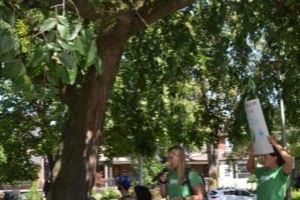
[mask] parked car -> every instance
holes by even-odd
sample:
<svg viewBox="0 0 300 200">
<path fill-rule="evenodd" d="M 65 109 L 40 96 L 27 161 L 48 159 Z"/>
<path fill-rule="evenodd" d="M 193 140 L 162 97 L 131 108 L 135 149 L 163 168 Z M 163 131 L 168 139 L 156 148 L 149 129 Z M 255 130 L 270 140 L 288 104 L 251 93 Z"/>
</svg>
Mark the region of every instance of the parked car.
<svg viewBox="0 0 300 200">
<path fill-rule="evenodd" d="M 208 194 L 208 200 L 256 200 L 256 194 L 250 192 L 246 190 L 233 188 L 218 188 L 218 189 L 210 191 Z"/>
</svg>

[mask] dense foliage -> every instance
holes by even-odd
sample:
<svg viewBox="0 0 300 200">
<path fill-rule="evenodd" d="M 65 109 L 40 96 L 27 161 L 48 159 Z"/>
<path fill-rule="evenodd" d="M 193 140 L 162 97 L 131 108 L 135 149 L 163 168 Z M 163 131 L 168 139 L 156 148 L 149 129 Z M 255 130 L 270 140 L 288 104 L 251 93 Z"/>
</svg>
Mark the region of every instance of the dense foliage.
<svg viewBox="0 0 300 200">
<path fill-rule="evenodd" d="M 62 131 L 60 122 L 69 122 L 63 118 L 65 109 L 61 102 L 68 104 L 68 116 L 78 115 L 76 100 L 90 94 L 85 91 L 93 73 L 96 77 L 109 76 L 103 72 L 112 69 L 103 65 L 105 52 L 115 47 L 123 38 L 112 35 L 113 40 L 105 40 L 115 30 L 130 35 L 135 33 L 127 42 L 122 54 L 120 67 L 109 102 L 103 126 L 104 136 L 102 149 L 108 156 L 133 155 L 151 156 L 173 143 L 182 143 L 190 147 L 201 148 L 205 142 L 216 143 L 220 135 L 226 134 L 236 146 L 246 146 L 249 139 L 243 105 L 245 100 L 254 97 L 260 97 L 270 131 L 276 134 L 280 129 L 280 121 L 278 103 L 280 90 L 286 107 L 287 127 L 292 151 L 296 154 L 299 150 L 299 141 L 292 139 L 299 132 L 300 104 L 299 68 L 300 28 L 300 10 L 298 1 L 241 1 L 201 0 L 186 8 L 153 24 L 154 18 L 148 17 L 150 10 L 142 10 L 155 5 L 164 6 L 160 1 L 115 1 L 93 0 L 91 4 L 83 6 L 81 1 L 75 1 L 75 5 L 57 4 L 49 10 L 55 1 L 40 2 L 34 1 L 17 2 L 5 1 L 0 2 L 0 71 L 1 79 L 12 79 L 14 91 L 3 92 L 1 102 L 8 94 L 11 104 L 15 97 L 21 102 L 13 105 L 1 104 L 1 116 L 7 120 L 0 128 L 3 133 L 20 128 L 13 137 L 24 137 L 24 141 L 38 141 L 33 145 L 25 149 L 38 149 L 42 141 L 53 143 L 59 141 L 57 132 Z M 37 100 L 43 105 L 44 119 L 37 115 L 36 120 L 45 120 L 43 127 L 47 127 L 40 136 L 31 136 L 30 132 L 41 126 L 31 123 L 15 123 L 20 116 L 31 112 L 33 116 L 40 104 L 31 104 Z M 132 30 L 124 26 L 118 27 L 127 12 L 139 20 L 128 24 L 132 26 Z M 43 139 L 48 133 L 55 135 L 55 140 Z M 5 163 L 8 155 L 0 153 L 0 160 Z M 105 79 L 101 84 L 107 84 L 115 77 Z M 57 122 L 54 130 L 49 125 L 51 121 Z M 109 47 L 101 51 L 102 46 L 111 42 Z M 137 32 L 141 26 L 148 28 Z M 8 147 L 1 143 L 3 151 Z M 26 93 L 15 93 L 21 89 Z M 118 54 L 110 51 L 107 55 Z M 8 124 L 20 126 L 13 126 L 9 129 Z M 104 100 L 98 104 L 105 105 Z M 96 102 L 87 105 L 98 105 Z M 85 142 L 85 136 L 80 138 Z M 13 116 L 13 112 L 20 112 Z M 77 138 L 71 134 L 70 138 Z"/>
<path fill-rule="evenodd" d="M 167 141 L 174 143 L 195 144 L 199 147 L 207 140 L 217 141 L 220 134 L 228 134 L 231 141 L 237 145 L 243 146 L 248 140 L 247 129 L 243 103 L 246 99 L 257 97 L 261 100 L 267 122 L 271 132 L 277 134 L 280 129 L 279 96 L 279 90 L 283 91 L 283 97 L 286 108 L 288 127 L 299 127 L 296 122 L 299 115 L 293 111 L 297 101 L 297 93 L 298 87 L 295 83 L 298 78 L 299 59 L 296 55 L 299 50 L 299 42 L 296 38 L 299 33 L 297 4 L 293 3 L 279 4 L 267 2 L 248 1 L 212 2 L 201 1 L 192 8 L 188 9 L 159 22 L 133 37 L 130 41 L 123 57 L 123 61 L 116 82 L 106 119 L 105 130 L 108 151 L 115 149 L 122 149 L 122 155 L 126 152 L 139 152 L 134 149 L 136 144 L 140 146 L 140 152 L 144 152 L 153 143 L 162 145 Z M 124 143 L 129 144 L 126 148 L 117 145 Z M 283 35 L 275 38 L 274 34 Z M 115 144 L 115 140 L 123 142 Z"/>
<path fill-rule="evenodd" d="M 62 121 L 64 121 L 64 112 L 65 108 L 59 103 L 53 99 L 42 98 L 41 95 L 39 99 L 33 98 L 28 99 L 21 94 L 23 93 L 16 93 L 11 90 L 11 83 L 8 81 L 5 82 L 1 82 L 0 101 L 0 143 L 2 156 L 0 162 L 0 170 L 6 173 L 1 173 L 0 178 L 1 182 L 10 182 L 30 180 L 36 179 L 39 163 L 32 163 L 32 156 L 49 156 L 56 155 L 58 151 L 58 144 L 60 140 Z"/>
</svg>

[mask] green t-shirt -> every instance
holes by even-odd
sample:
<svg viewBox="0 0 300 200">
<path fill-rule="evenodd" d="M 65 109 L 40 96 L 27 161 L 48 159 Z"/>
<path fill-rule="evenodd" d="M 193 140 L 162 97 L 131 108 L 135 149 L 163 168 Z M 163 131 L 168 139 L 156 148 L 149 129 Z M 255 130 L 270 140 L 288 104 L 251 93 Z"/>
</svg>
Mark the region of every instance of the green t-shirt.
<svg viewBox="0 0 300 200">
<path fill-rule="evenodd" d="M 178 182 L 178 177 L 177 172 L 178 171 L 175 170 L 171 171 L 168 177 L 168 195 L 169 199 L 172 199 L 174 197 L 186 197 L 191 196 L 189 187 L 187 181 L 185 181 L 183 185 L 179 183 Z M 194 171 L 190 171 L 188 175 L 191 186 L 193 187 L 198 184 L 202 184 L 201 178 L 198 173 Z"/>
<path fill-rule="evenodd" d="M 283 200 L 285 196 L 286 192 L 287 189 L 290 182 L 290 176 L 284 174 L 282 167 L 278 167 L 273 169 L 262 167 L 258 168 L 256 168 L 255 173 L 259 181 L 258 183 L 257 194 L 257 200 Z"/>
</svg>

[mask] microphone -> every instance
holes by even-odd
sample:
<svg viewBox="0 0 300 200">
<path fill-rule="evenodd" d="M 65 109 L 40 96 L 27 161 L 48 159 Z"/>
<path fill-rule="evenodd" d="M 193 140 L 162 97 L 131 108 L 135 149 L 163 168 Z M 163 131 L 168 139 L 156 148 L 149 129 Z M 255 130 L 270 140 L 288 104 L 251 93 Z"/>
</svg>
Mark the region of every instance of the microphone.
<svg viewBox="0 0 300 200">
<path fill-rule="evenodd" d="M 153 177 L 152 182 L 159 181 L 160 180 L 160 176 L 165 173 L 169 171 L 168 167 L 166 167 L 162 169 L 158 174 Z"/>
</svg>

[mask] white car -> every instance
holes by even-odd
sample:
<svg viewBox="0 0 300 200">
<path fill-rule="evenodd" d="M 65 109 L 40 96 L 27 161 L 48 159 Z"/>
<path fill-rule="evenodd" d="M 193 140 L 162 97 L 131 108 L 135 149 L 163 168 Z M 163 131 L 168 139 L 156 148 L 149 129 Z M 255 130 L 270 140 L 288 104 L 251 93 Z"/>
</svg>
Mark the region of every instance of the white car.
<svg viewBox="0 0 300 200">
<path fill-rule="evenodd" d="M 208 200 L 256 200 L 256 195 L 246 190 L 233 188 L 218 188 L 220 189 L 213 190 L 208 193 Z"/>
</svg>

